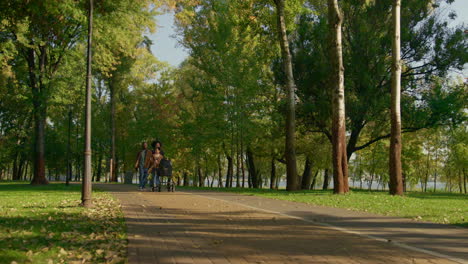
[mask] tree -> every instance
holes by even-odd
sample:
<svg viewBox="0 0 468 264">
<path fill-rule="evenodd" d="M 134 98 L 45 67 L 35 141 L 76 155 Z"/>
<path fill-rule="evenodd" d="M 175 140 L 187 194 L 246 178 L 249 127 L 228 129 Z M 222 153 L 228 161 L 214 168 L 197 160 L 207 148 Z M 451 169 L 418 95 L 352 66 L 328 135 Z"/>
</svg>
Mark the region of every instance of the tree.
<svg viewBox="0 0 468 264">
<path fill-rule="evenodd" d="M 287 35 L 285 17 L 285 0 L 274 0 L 276 5 L 278 36 L 281 49 L 283 69 L 286 77 L 286 82 L 285 87 L 287 96 L 286 97 L 287 102 L 286 111 L 286 131 L 285 152 L 287 171 L 287 190 L 290 191 L 298 190 L 299 188 L 295 147 L 295 93 L 296 87 L 293 74 L 292 60 L 289 48 L 288 36 Z"/>
<path fill-rule="evenodd" d="M 346 107 L 348 135 L 347 152 L 348 160 L 354 152 L 370 146 L 380 140 L 390 137 L 389 128 L 389 110 L 391 74 L 390 60 L 391 56 L 391 31 L 388 26 L 391 7 L 390 1 L 365 1 L 360 3 L 339 2 L 347 18 L 343 22 L 343 58 L 345 67 Z M 402 94 L 401 101 L 403 126 L 402 133 L 414 132 L 420 129 L 447 125 L 452 122 L 460 123 L 460 114 L 451 114 L 460 112 L 459 92 L 453 90 L 453 95 L 440 98 L 428 90 L 435 88 L 434 77 L 447 78 L 449 69 L 462 69 L 466 59 L 465 53 L 466 41 L 463 35 L 466 25 L 449 27 L 447 19 L 443 17 L 443 12 L 424 1 L 408 0 L 402 8 L 401 42 L 402 52 Z M 326 56 L 329 46 L 325 45 L 327 33 L 327 17 L 320 11 L 322 7 L 319 3 L 310 2 L 310 12 L 301 14 L 298 20 L 297 31 L 292 40 L 293 62 L 299 99 L 298 112 L 298 122 L 307 126 L 308 131 L 324 133 L 331 141 L 331 133 L 329 125 L 332 113 L 329 102 L 331 95 L 322 88 L 329 85 L 330 62 Z"/>
<path fill-rule="evenodd" d="M 19 52 L 27 64 L 27 81 L 32 93 L 32 99 L 34 122 L 34 176 L 31 184 L 47 184 L 48 182 L 45 176 L 45 134 L 48 103 L 51 95 L 51 85 L 66 53 L 73 47 L 81 35 L 81 27 L 84 17 L 80 3 L 73 1 L 33 1 L 8 1 L 0 9 L 11 10 L 6 16 L 10 26 L 8 30 L 12 35 L 12 39 Z"/>
<path fill-rule="evenodd" d="M 401 140 L 401 124 L 400 103 L 401 83 L 400 40 L 400 12 L 401 0 L 393 0 L 393 13 L 392 17 L 393 21 L 393 36 L 392 68 L 391 99 L 391 130 L 389 156 L 389 173 L 390 179 L 389 192 L 393 195 L 403 195 L 402 167 L 401 160 L 402 143 Z"/>
<path fill-rule="evenodd" d="M 330 37 L 330 49 L 331 73 L 332 105 L 332 152 L 334 183 L 334 193 L 341 194 L 349 191 L 348 182 L 348 170 L 346 148 L 346 144 L 345 109 L 344 78 L 344 69 L 342 55 L 342 44 L 341 40 L 342 36 L 341 29 L 343 17 L 339 8 L 337 0 L 328 0 L 328 10 Z"/>
</svg>

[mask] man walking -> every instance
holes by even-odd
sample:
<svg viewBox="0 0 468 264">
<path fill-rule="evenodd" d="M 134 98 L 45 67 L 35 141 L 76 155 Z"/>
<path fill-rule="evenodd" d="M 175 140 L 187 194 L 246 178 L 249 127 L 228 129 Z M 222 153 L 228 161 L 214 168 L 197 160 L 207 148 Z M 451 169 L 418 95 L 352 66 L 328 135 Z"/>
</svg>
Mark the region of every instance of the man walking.
<svg viewBox="0 0 468 264">
<path fill-rule="evenodd" d="M 145 141 L 142 145 L 142 150 L 138 153 L 136 162 L 135 167 L 136 170 L 139 169 L 139 190 L 143 190 L 145 187 L 148 175 L 148 169 L 152 166 L 153 162 L 153 157 L 152 152 L 147 148 L 147 144 Z"/>
</svg>

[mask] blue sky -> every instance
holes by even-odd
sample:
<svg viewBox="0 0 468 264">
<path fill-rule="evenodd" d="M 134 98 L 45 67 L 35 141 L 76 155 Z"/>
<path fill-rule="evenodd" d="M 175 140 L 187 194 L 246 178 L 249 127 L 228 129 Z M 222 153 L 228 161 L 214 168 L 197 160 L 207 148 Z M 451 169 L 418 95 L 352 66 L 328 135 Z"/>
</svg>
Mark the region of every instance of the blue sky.
<svg viewBox="0 0 468 264">
<path fill-rule="evenodd" d="M 150 36 L 154 43 L 152 47 L 152 50 L 156 57 L 161 60 L 167 62 L 171 65 L 176 67 L 188 56 L 188 52 L 182 47 L 178 44 L 175 35 L 177 34 L 174 30 L 174 17 L 170 14 L 165 14 L 157 17 L 157 22 L 159 26 L 158 31 Z M 451 6 L 452 9 L 455 10 L 458 16 L 455 23 L 468 23 L 468 0 L 456 0 Z"/>
</svg>

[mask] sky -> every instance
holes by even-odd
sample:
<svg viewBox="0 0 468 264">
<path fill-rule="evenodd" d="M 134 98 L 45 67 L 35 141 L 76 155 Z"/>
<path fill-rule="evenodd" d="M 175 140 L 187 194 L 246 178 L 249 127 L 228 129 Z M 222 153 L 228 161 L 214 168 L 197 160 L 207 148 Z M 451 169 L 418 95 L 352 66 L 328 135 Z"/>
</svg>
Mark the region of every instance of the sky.
<svg viewBox="0 0 468 264">
<path fill-rule="evenodd" d="M 167 62 L 172 66 L 177 67 L 188 55 L 188 51 L 183 48 L 177 41 L 176 37 L 176 33 L 174 29 L 174 18 L 172 14 L 166 14 L 155 17 L 159 26 L 157 32 L 149 36 L 153 40 L 152 51 L 159 60 Z M 463 23 L 468 24 L 468 0 L 456 0 L 450 7 L 457 12 L 457 18 L 454 22 L 458 24 Z"/>
</svg>

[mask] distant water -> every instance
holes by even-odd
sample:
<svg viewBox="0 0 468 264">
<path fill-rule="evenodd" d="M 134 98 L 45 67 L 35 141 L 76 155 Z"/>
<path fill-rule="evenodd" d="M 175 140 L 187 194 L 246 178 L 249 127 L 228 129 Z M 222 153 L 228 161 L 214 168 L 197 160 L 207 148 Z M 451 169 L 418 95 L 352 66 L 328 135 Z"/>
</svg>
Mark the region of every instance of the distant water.
<svg viewBox="0 0 468 264">
<path fill-rule="evenodd" d="M 388 186 L 386 183 L 382 188 L 382 185 L 374 181 L 372 184 L 372 190 L 388 190 Z M 408 190 L 421 191 L 421 184 L 419 183 L 414 186 L 407 186 Z M 446 183 L 442 182 L 437 182 L 437 190 L 441 190 L 441 191 L 445 190 Z M 360 181 L 350 181 L 349 183 L 351 187 L 356 188 L 360 187 Z M 286 182 L 287 181 L 283 180 L 279 182 L 279 189 L 286 189 Z M 434 182 L 428 182 L 427 186 L 427 190 L 429 191 L 434 189 Z M 364 181 L 362 184 L 362 189 L 368 189 L 369 187 L 368 182 Z M 138 183 L 138 175 L 134 173 L 133 181 L 134 185 Z M 322 183 L 315 185 L 315 189 L 322 189 Z M 269 182 L 263 183 L 263 188 L 269 188 Z M 333 189 L 333 181 L 330 182 L 328 189 Z M 218 186 L 218 181 L 215 180 L 213 184 L 214 188 Z M 60 176 L 60 181 L 65 181 L 65 176 Z M 123 180 L 123 175 L 119 176 L 119 181 Z M 236 182 L 234 179 L 233 183 L 233 187 L 236 187 Z M 208 182 L 205 180 L 205 186 L 208 186 Z M 458 188 L 453 188 L 453 191 L 458 191 Z M 55 176 L 50 179 L 55 180 Z M 248 186 L 247 181 L 244 186 Z M 102 177 L 103 181 L 106 177 Z M 224 186 L 224 181 L 222 186 Z M 211 181 L 210 184 L 211 186 Z"/>
</svg>

